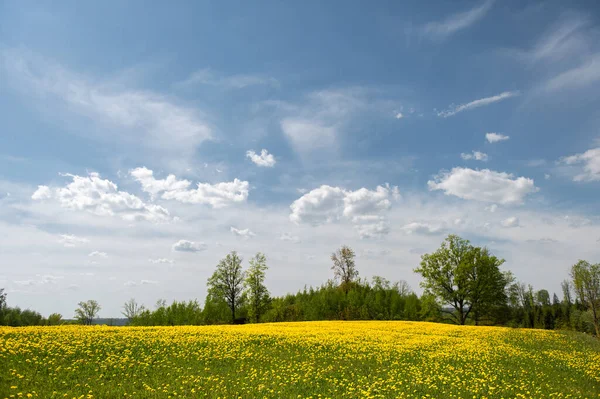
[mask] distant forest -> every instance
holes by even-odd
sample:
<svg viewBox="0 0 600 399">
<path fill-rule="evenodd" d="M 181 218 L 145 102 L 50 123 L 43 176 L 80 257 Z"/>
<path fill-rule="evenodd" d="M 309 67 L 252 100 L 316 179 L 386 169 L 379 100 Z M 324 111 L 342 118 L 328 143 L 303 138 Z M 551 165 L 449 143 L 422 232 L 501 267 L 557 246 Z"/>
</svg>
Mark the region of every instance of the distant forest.
<svg viewBox="0 0 600 399">
<path fill-rule="evenodd" d="M 546 289 L 535 290 L 532 286 L 516 280 L 510 271 L 500 271 L 504 260 L 497 258 L 486 248 L 477 247 L 455 235 L 450 235 L 443 242 L 438 250 L 430 254 L 425 254 L 415 272 L 422 276 L 423 295 L 418 296 L 405 281 L 392 282 L 384 277 L 375 276 L 369 281 L 360 277 L 355 262 L 355 253 L 349 246 L 343 246 L 331 255 L 333 278 L 318 287 L 306 287 L 296 293 L 278 297 L 271 296 L 265 284 L 265 279 L 268 268 L 266 255 L 259 253 L 249 260 L 249 266 L 244 270 L 241 259 L 234 250 L 220 261 L 211 277 L 207 281 L 208 293 L 202 307 L 197 300 L 168 303 L 160 299 L 151 310 L 131 299 L 123 305 L 123 315 L 127 325 L 136 326 L 238 324 L 248 323 L 332 320 L 404 320 L 529 328 L 574 330 L 600 336 L 600 265 L 581 260 L 570 268 L 570 280 L 563 281 L 561 293 L 550 294 Z M 98 324 L 97 315 L 102 306 L 92 299 L 79 303 L 73 320 L 65 320 L 62 315 L 55 313 L 44 319 L 37 311 L 8 306 L 6 292 L 0 288 L 0 324 L 9 326 L 56 325 L 69 323 Z M 110 319 L 102 319 L 108 324 L 113 324 Z"/>
</svg>

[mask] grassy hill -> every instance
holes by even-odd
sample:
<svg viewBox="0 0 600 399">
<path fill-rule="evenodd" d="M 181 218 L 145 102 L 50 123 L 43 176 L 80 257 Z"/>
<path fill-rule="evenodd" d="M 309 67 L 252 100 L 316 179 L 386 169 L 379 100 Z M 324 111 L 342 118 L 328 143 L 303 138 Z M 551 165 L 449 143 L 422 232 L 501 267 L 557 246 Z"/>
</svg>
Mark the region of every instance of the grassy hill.
<svg viewBox="0 0 600 399">
<path fill-rule="evenodd" d="M 14 328 L 0 328 L 0 397 L 174 398 L 178 397 L 219 398 L 421 398 L 425 397 L 444 398 L 558 398 L 562 397 L 597 398 L 600 392 L 600 341 L 581 334 L 541 330 L 459 326 L 418 322 L 369 322 L 312 322 L 225 326 L 178 327 L 124 327 L 77 326 Z"/>
</svg>

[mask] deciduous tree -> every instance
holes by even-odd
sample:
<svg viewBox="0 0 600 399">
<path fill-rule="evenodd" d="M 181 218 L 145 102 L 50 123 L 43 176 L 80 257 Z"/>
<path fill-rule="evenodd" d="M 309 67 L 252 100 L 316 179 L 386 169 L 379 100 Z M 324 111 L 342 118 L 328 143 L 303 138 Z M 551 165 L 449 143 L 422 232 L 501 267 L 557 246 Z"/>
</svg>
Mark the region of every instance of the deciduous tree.
<svg viewBox="0 0 600 399">
<path fill-rule="evenodd" d="M 123 310 L 122 313 L 128 320 L 130 322 L 136 317 L 138 317 L 145 309 L 144 305 L 139 305 L 134 298 L 132 298 L 126 302 L 123 306 Z"/>
<path fill-rule="evenodd" d="M 85 302 L 79 302 L 78 305 L 79 306 L 75 311 L 75 319 L 81 323 L 85 325 L 92 325 L 93 319 L 97 317 L 97 315 L 101 308 L 97 301 L 93 300 L 89 300 Z"/>
<path fill-rule="evenodd" d="M 231 322 L 235 321 L 236 310 L 240 305 L 243 290 L 244 274 L 242 270 L 242 259 L 238 256 L 236 251 L 233 251 L 219 262 L 215 271 L 209 279 L 207 283 L 210 292 L 214 297 L 221 298 L 225 300 L 231 312 Z"/>
<path fill-rule="evenodd" d="M 259 252 L 250 261 L 250 266 L 246 273 L 246 277 L 245 281 L 249 306 L 249 315 L 257 324 L 267 308 L 270 299 L 270 295 L 268 290 L 264 283 L 265 279 L 265 273 L 268 268 L 266 262 L 266 256 Z"/>
<path fill-rule="evenodd" d="M 571 271 L 571 276 L 574 289 L 579 300 L 589 308 L 591 312 L 594 326 L 597 336 L 600 337 L 600 324 L 599 320 L 600 316 L 600 264 L 592 264 L 581 259 L 577 264 L 573 265 Z"/>
<path fill-rule="evenodd" d="M 469 241 L 454 235 L 449 235 L 435 253 L 423 255 L 420 267 L 416 268 L 415 272 L 420 273 L 424 279 L 421 286 L 433 294 L 444 304 L 450 305 L 455 310 L 451 314 L 457 324 L 465 324 L 472 311 L 476 323 L 492 306 L 501 302 L 505 295 L 506 280 L 498 268 L 504 261 L 490 254 L 487 249 L 472 246 Z"/>
<path fill-rule="evenodd" d="M 331 268 L 334 272 L 335 278 L 340 280 L 342 289 L 347 293 L 350 288 L 352 283 L 358 276 L 358 272 L 355 266 L 355 252 L 348 246 L 344 245 L 330 256 L 333 263 Z"/>
</svg>

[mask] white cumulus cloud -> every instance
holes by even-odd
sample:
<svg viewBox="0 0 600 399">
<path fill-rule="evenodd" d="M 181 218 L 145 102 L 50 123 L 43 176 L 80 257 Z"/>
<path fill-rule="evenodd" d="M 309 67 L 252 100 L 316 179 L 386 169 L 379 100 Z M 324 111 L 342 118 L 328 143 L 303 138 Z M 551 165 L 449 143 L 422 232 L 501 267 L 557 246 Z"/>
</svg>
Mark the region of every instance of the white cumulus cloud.
<svg viewBox="0 0 600 399">
<path fill-rule="evenodd" d="M 79 245 L 88 243 L 89 241 L 87 238 L 75 236 L 76 235 L 62 234 L 61 234 L 58 242 L 66 247 L 74 247 Z"/>
<path fill-rule="evenodd" d="M 258 154 L 252 150 L 248 150 L 246 153 L 246 157 L 250 159 L 254 163 L 259 166 L 264 167 L 273 167 L 276 163 L 275 157 L 271 154 L 265 149 L 262 149 L 260 154 Z"/>
<path fill-rule="evenodd" d="M 501 222 L 501 225 L 506 228 L 520 227 L 519 226 L 519 219 L 516 217 L 512 216 L 505 219 Z"/>
<path fill-rule="evenodd" d="M 169 175 L 164 179 L 156 179 L 153 175 L 153 171 L 144 167 L 139 167 L 130 171 L 130 173 L 142 186 L 142 190 L 154 196 L 161 194 L 161 198 L 169 200 L 176 200 L 184 203 L 201 204 L 206 204 L 216 208 L 221 208 L 234 203 L 244 202 L 248 199 L 249 186 L 249 182 L 236 179 L 230 182 L 222 182 L 214 184 L 204 183 L 198 183 L 196 189 L 189 189 L 192 183 L 187 180 L 178 180 L 173 174 Z"/>
<path fill-rule="evenodd" d="M 350 191 L 337 187 L 324 185 L 305 194 L 290 205 L 291 212 L 290 220 L 295 223 L 307 223 L 313 225 L 318 225 L 343 220 L 348 220 L 353 224 L 362 238 L 372 237 L 384 235 L 389 232 L 389 227 L 382 213 L 390 209 L 393 200 L 399 199 L 400 195 L 397 187 L 379 186 L 374 190 L 364 188 L 354 191 Z"/>
<path fill-rule="evenodd" d="M 109 180 L 101 179 L 98 173 L 90 173 L 89 176 L 80 176 L 69 174 L 62 175 L 72 178 L 72 182 L 62 188 L 51 189 L 46 186 L 39 186 L 32 196 L 33 200 L 56 200 L 61 207 L 73 210 L 86 211 L 99 216 L 117 216 L 127 221 L 146 220 L 154 222 L 165 221 L 171 219 L 168 210 L 158 205 L 144 203 L 141 199 L 136 196 L 126 192 L 118 190 L 118 186 Z"/>
<path fill-rule="evenodd" d="M 478 151 L 474 151 L 470 154 L 466 153 L 461 153 L 461 158 L 464 160 L 476 160 L 486 162 L 488 159 L 488 155 L 485 153 Z"/>
<path fill-rule="evenodd" d="M 173 251 L 184 252 L 200 252 L 206 250 L 207 247 L 205 243 L 201 242 L 196 242 L 185 240 L 180 240 L 172 246 Z"/>
<path fill-rule="evenodd" d="M 504 135 L 491 132 L 493 133 L 486 133 L 485 137 L 488 142 L 490 143 L 494 143 L 507 140 L 511 137 Z"/>
<path fill-rule="evenodd" d="M 291 234 L 289 233 L 282 233 L 279 238 L 282 241 L 286 241 L 294 243 L 300 243 L 301 241 L 299 237 Z"/>
<path fill-rule="evenodd" d="M 231 228 L 230 226 L 230 232 L 235 235 L 243 238 L 246 239 L 250 238 L 255 236 L 256 234 L 249 229 L 248 228 L 244 229 L 239 229 L 232 226 Z"/>
<path fill-rule="evenodd" d="M 533 179 L 522 177 L 515 178 L 512 174 L 501 172 L 492 171 L 487 169 L 479 170 L 475 170 L 467 168 L 456 167 L 449 172 L 443 172 L 436 176 L 434 180 L 428 181 L 428 186 L 430 190 L 440 190 L 444 191 L 446 195 L 453 195 L 464 199 L 504 204 L 518 204 L 522 203 L 526 195 L 537 192 L 539 190 L 534 184 Z"/>
<path fill-rule="evenodd" d="M 433 235 L 439 234 L 444 232 L 445 228 L 443 224 L 434 224 L 422 222 L 412 222 L 403 226 L 402 229 L 405 233 L 410 234 Z M 460 223 L 455 224 L 461 224 Z"/>
<path fill-rule="evenodd" d="M 580 171 L 573 178 L 574 181 L 600 181 L 600 147 L 591 149 L 583 153 L 565 157 L 558 162 L 568 165 L 582 165 Z"/>
</svg>

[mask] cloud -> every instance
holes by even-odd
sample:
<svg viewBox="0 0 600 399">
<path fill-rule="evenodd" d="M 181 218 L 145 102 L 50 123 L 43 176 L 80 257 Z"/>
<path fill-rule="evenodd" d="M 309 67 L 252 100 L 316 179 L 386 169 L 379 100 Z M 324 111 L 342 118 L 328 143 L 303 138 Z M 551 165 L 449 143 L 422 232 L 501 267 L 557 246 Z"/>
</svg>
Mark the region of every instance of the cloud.
<svg viewBox="0 0 600 399">
<path fill-rule="evenodd" d="M 148 259 L 149 262 L 155 264 L 174 264 L 174 260 L 165 258 L 157 258 L 155 259 Z"/>
<path fill-rule="evenodd" d="M 358 254 L 358 257 L 368 259 L 375 259 L 389 256 L 391 253 L 391 251 L 387 249 L 381 249 L 375 250 L 371 249 L 367 249 L 362 251 Z"/>
<path fill-rule="evenodd" d="M 68 174 L 62 176 L 71 177 L 73 181 L 63 188 L 50 189 L 46 186 L 39 186 L 30 198 L 34 200 L 56 200 L 61 207 L 72 210 L 85 211 L 100 216 L 117 216 L 127 221 L 145 220 L 155 222 L 168 221 L 170 217 L 168 210 L 158 205 L 144 203 L 141 199 L 136 196 L 123 191 L 119 191 L 116 184 L 108 180 L 101 179 L 98 173 L 91 173 L 86 177 Z"/>
<path fill-rule="evenodd" d="M 401 119 L 405 116 L 400 112 L 397 112 L 395 116 L 396 119 Z"/>
<path fill-rule="evenodd" d="M 336 149 L 341 130 L 361 111 L 366 109 L 368 103 L 365 99 L 365 90 L 361 88 L 347 88 L 349 89 L 327 90 L 312 92 L 306 96 L 303 102 L 299 105 L 283 104 L 284 115 L 280 123 L 283 133 L 296 152 L 304 156 L 315 156 L 315 150 L 324 151 L 330 151 Z"/>
<path fill-rule="evenodd" d="M 376 221 L 357 223 L 355 224 L 355 228 L 361 239 L 370 238 L 377 238 L 386 235 L 390 232 L 390 227 L 388 222 L 380 218 L 380 220 Z"/>
<path fill-rule="evenodd" d="M 202 242 L 198 242 L 198 243 L 186 240 L 180 240 L 172 246 L 173 251 L 184 252 L 200 252 L 206 250 L 207 248 L 206 244 Z"/>
<path fill-rule="evenodd" d="M 555 244 L 559 242 L 558 240 L 552 238 L 544 237 L 546 238 L 535 239 L 531 239 L 527 240 L 528 243 L 543 244 Z"/>
<path fill-rule="evenodd" d="M 231 228 L 230 226 L 230 232 L 235 235 L 244 238 L 245 240 L 255 236 L 257 235 L 248 229 L 249 228 L 243 229 L 238 229 L 232 226 Z"/>
<path fill-rule="evenodd" d="M 143 279 L 138 282 L 136 281 L 130 280 L 124 283 L 124 286 L 127 287 L 133 287 L 145 285 L 157 285 L 158 283 L 157 281 L 151 280 Z"/>
<path fill-rule="evenodd" d="M 587 35 L 583 31 L 589 24 L 589 18 L 579 15 L 572 15 L 562 19 L 559 23 L 552 26 L 544 33 L 532 49 L 528 51 L 515 51 L 517 57 L 530 64 L 542 61 L 556 62 L 571 56 L 579 54 L 587 49 L 589 45 L 589 41 Z"/>
<path fill-rule="evenodd" d="M 248 150 L 246 153 L 246 157 L 251 159 L 252 162 L 259 166 L 264 167 L 272 167 L 277 163 L 273 155 L 268 153 L 267 149 L 262 149 L 260 155 L 256 153 L 256 152 L 252 150 Z"/>
<path fill-rule="evenodd" d="M 498 208 L 498 206 L 497 204 L 493 204 L 484 208 L 486 209 L 484 210 L 491 212 L 491 213 L 495 213 Z"/>
<path fill-rule="evenodd" d="M 87 136 L 93 135 L 96 139 L 111 142 L 116 141 L 151 150 L 155 159 L 157 153 L 179 158 L 193 156 L 196 147 L 213 136 L 212 129 L 196 109 L 180 105 L 170 97 L 153 92 L 125 87 L 118 82 L 104 82 L 75 73 L 56 63 L 33 54 L 16 50 L 4 50 L 0 55 L 4 62 L 4 68 L 19 90 L 42 101 L 45 110 L 51 106 L 56 106 L 65 113 L 78 115 L 103 125 L 104 129 L 77 129 Z M 59 120 L 71 121 L 59 116 Z"/>
<path fill-rule="evenodd" d="M 566 215 L 568 216 L 564 216 L 564 220 L 568 223 L 568 226 L 574 228 L 578 228 L 586 226 L 588 226 L 591 224 L 591 220 L 587 218 L 578 216 L 574 216 Z"/>
<path fill-rule="evenodd" d="M 587 182 L 600 180 L 600 147 L 591 149 L 583 153 L 561 158 L 558 162 L 567 165 L 582 165 L 582 166 L 578 173 L 573 178 L 574 181 Z"/>
<path fill-rule="evenodd" d="M 229 205 L 235 203 L 245 202 L 248 198 L 249 182 L 238 180 L 237 178 L 230 182 L 223 182 L 214 184 L 204 183 L 198 183 L 196 189 L 189 189 L 191 182 L 186 180 L 178 180 L 173 174 L 169 175 L 164 179 L 156 179 L 153 175 L 153 171 L 143 167 L 139 167 L 130 171 L 130 173 L 142 186 L 143 191 L 148 193 L 154 197 L 161 193 L 161 198 L 168 200 L 175 200 L 185 203 L 210 205 L 214 208 L 221 208 Z"/>
<path fill-rule="evenodd" d="M 335 144 L 337 132 L 337 128 L 333 126 L 327 126 L 321 122 L 298 118 L 286 118 L 281 121 L 281 127 L 285 135 L 297 152 L 306 153 L 315 149 L 322 148 L 330 148 Z"/>
<path fill-rule="evenodd" d="M 517 96 L 520 94 L 518 91 L 512 91 L 510 92 L 504 92 L 497 95 L 493 96 L 472 101 L 468 103 L 459 105 L 450 105 L 449 109 L 437 112 L 437 116 L 446 118 L 457 114 L 461 112 L 471 110 L 480 107 L 489 105 L 512 97 Z"/>
<path fill-rule="evenodd" d="M 94 251 L 90 253 L 87 255 L 90 257 L 96 257 L 107 258 L 107 253 L 105 252 Z"/>
<path fill-rule="evenodd" d="M 49 199 L 52 197 L 52 193 L 51 189 L 47 186 L 43 185 L 39 185 L 38 188 L 31 197 L 34 200 L 42 200 Z"/>
<path fill-rule="evenodd" d="M 473 151 L 472 154 L 465 153 L 461 153 L 461 158 L 464 160 L 476 160 L 485 162 L 488 161 L 488 155 L 484 153 L 477 151 Z"/>
<path fill-rule="evenodd" d="M 492 171 L 487 169 L 479 170 L 475 170 L 467 168 L 456 167 L 449 172 L 442 172 L 436 176 L 434 180 L 428 181 L 428 186 L 430 190 L 440 190 L 444 191 L 446 195 L 453 195 L 464 199 L 505 204 L 518 204 L 522 203 L 526 195 L 537 192 L 539 190 L 534 184 L 533 179 L 523 177 L 519 177 L 515 179 L 513 175 L 503 172 Z"/>
<path fill-rule="evenodd" d="M 511 137 L 504 135 L 496 133 L 486 133 L 485 137 L 488 142 L 490 143 L 494 143 L 507 140 Z"/>
<path fill-rule="evenodd" d="M 279 88 L 279 82 L 273 78 L 260 75 L 244 74 L 238 74 L 226 76 L 217 73 L 208 68 L 204 68 L 192 73 L 189 78 L 175 85 L 179 87 L 187 87 L 199 85 L 207 85 L 220 87 L 228 89 L 242 89 L 253 86 L 259 86 L 264 85 Z"/>
<path fill-rule="evenodd" d="M 494 0 L 486 0 L 478 6 L 467 11 L 455 13 L 446 18 L 445 20 L 437 22 L 430 22 L 425 25 L 422 30 L 423 34 L 433 40 L 443 40 L 455 33 L 469 27 L 484 17 L 492 7 Z"/>
<path fill-rule="evenodd" d="M 561 73 L 545 82 L 542 88 L 546 91 L 555 91 L 571 89 L 585 88 L 600 81 L 600 53 L 597 53 L 578 66 Z"/>
<path fill-rule="evenodd" d="M 409 234 L 432 235 L 436 235 L 444 233 L 446 229 L 443 224 L 433 224 L 421 222 L 414 222 L 406 224 L 401 228 L 405 233 Z"/>
<path fill-rule="evenodd" d="M 44 275 L 36 274 L 37 279 L 22 280 L 14 281 L 15 285 L 26 286 L 37 286 L 50 284 L 54 284 L 58 281 L 64 279 L 64 276 Z"/>
<path fill-rule="evenodd" d="M 389 232 L 389 226 L 381 214 L 391 208 L 392 200 L 398 200 L 400 195 L 397 187 L 379 186 L 374 190 L 364 188 L 354 191 L 348 191 L 341 188 L 324 185 L 305 194 L 290 205 L 291 212 L 290 220 L 296 224 L 307 223 L 314 226 L 344 220 L 350 221 L 354 226 L 362 238 L 372 237 L 384 235 Z"/>
<path fill-rule="evenodd" d="M 300 238 L 298 236 L 292 235 L 288 233 L 282 233 L 279 238 L 282 241 L 287 241 L 296 244 L 301 242 Z"/>
<path fill-rule="evenodd" d="M 62 234 L 61 234 L 58 242 L 62 244 L 66 247 L 74 247 L 79 246 L 79 245 L 88 243 L 90 241 L 86 238 L 80 237 L 74 235 Z"/>
<path fill-rule="evenodd" d="M 511 216 L 513 217 L 509 217 L 501 221 L 501 225 L 506 228 L 510 228 L 519 227 L 519 220 L 517 217 Z"/>
</svg>

